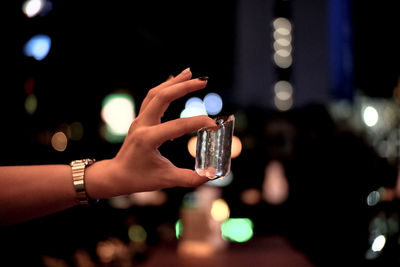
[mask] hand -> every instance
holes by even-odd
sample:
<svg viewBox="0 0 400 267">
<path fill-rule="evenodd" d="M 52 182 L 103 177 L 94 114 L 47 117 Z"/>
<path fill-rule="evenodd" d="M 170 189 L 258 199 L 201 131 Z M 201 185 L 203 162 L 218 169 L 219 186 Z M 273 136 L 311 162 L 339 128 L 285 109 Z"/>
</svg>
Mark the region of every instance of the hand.
<svg viewBox="0 0 400 267">
<path fill-rule="evenodd" d="M 215 121 L 207 116 L 199 116 L 188 118 L 183 118 L 161 123 L 161 118 L 171 102 L 191 92 L 202 89 L 207 85 L 207 80 L 191 79 L 192 74 L 189 67 L 175 77 L 168 80 L 149 91 L 142 104 L 138 115 L 132 124 L 121 148 L 113 159 L 98 162 L 87 169 L 86 184 L 88 195 L 93 198 L 107 198 L 119 195 L 124 195 L 135 192 L 155 190 L 179 186 L 184 187 L 192 187 L 200 185 L 209 179 L 200 176 L 193 170 L 178 168 L 166 158 L 162 156 L 158 149 L 164 142 L 178 137 L 201 128 L 215 126 Z"/>
</svg>

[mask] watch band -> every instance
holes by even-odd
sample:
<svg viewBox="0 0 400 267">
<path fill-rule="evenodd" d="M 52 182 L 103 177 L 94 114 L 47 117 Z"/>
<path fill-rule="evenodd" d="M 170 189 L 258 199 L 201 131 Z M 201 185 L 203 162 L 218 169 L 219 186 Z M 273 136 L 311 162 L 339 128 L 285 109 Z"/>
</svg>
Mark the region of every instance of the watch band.
<svg viewBox="0 0 400 267">
<path fill-rule="evenodd" d="M 79 204 L 83 204 L 85 205 L 89 204 L 89 200 L 85 187 L 85 168 L 88 166 L 92 165 L 95 161 L 95 159 L 94 159 L 86 158 L 88 159 L 75 160 L 70 163 L 70 164 L 72 171 L 73 184 L 76 194 L 76 198 Z"/>
</svg>

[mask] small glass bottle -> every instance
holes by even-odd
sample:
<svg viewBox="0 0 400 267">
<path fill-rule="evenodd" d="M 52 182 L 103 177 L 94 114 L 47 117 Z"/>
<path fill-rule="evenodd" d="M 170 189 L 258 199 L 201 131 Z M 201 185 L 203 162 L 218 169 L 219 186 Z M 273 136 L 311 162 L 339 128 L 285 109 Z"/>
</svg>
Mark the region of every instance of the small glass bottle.
<svg viewBox="0 0 400 267">
<path fill-rule="evenodd" d="M 196 160 L 195 168 L 197 173 L 201 176 L 205 176 L 211 179 L 222 178 L 229 174 L 231 165 L 231 153 L 232 139 L 234 127 L 234 123 L 235 119 L 233 114 L 228 117 L 222 116 L 215 118 L 216 123 L 217 125 L 213 127 L 208 127 L 198 130 L 197 137 Z"/>
</svg>

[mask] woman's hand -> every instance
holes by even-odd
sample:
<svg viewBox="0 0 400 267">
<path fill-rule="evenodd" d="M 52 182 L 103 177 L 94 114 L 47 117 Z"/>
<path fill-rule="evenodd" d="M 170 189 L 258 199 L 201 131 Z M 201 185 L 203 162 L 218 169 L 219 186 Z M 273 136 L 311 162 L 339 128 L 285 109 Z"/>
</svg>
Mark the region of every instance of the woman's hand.
<svg viewBox="0 0 400 267">
<path fill-rule="evenodd" d="M 138 116 L 133 122 L 121 148 L 113 159 L 101 161 L 87 168 L 86 179 L 86 188 L 89 196 L 96 199 L 128 194 L 134 192 L 155 190 L 177 186 L 186 187 L 192 187 L 200 185 L 209 179 L 200 176 L 193 170 L 178 168 L 166 158 L 162 156 L 158 149 L 165 141 L 170 140 L 204 127 L 215 126 L 215 121 L 207 116 L 199 116 L 188 118 L 183 118 L 161 123 L 161 118 L 171 102 L 187 94 L 204 88 L 208 80 L 200 79 L 191 79 L 192 74 L 189 67 L 175 77 L 170 79 L 149 91 L 141 106 Z"/>
</svg>

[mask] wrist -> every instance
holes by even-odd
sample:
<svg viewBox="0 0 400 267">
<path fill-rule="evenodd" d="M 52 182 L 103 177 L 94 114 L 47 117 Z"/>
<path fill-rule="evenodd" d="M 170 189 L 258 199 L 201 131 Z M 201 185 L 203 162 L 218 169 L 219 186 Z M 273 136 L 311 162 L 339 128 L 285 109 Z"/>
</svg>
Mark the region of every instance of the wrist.
<svg viewBox="0 0 400 267">
<path fill-rule="evenodd" d="M 117 195 L 117 192 L 114 192 L 113 179 L 112 175 L 113 173 L 113 162 L 111 159 L 99 161 L 92 165 L 87 168 L 85 174 L 85 182 L 86 192 L 89 198 L 94 199 L 103 199 L 112 197 Z"/>
</svg>

